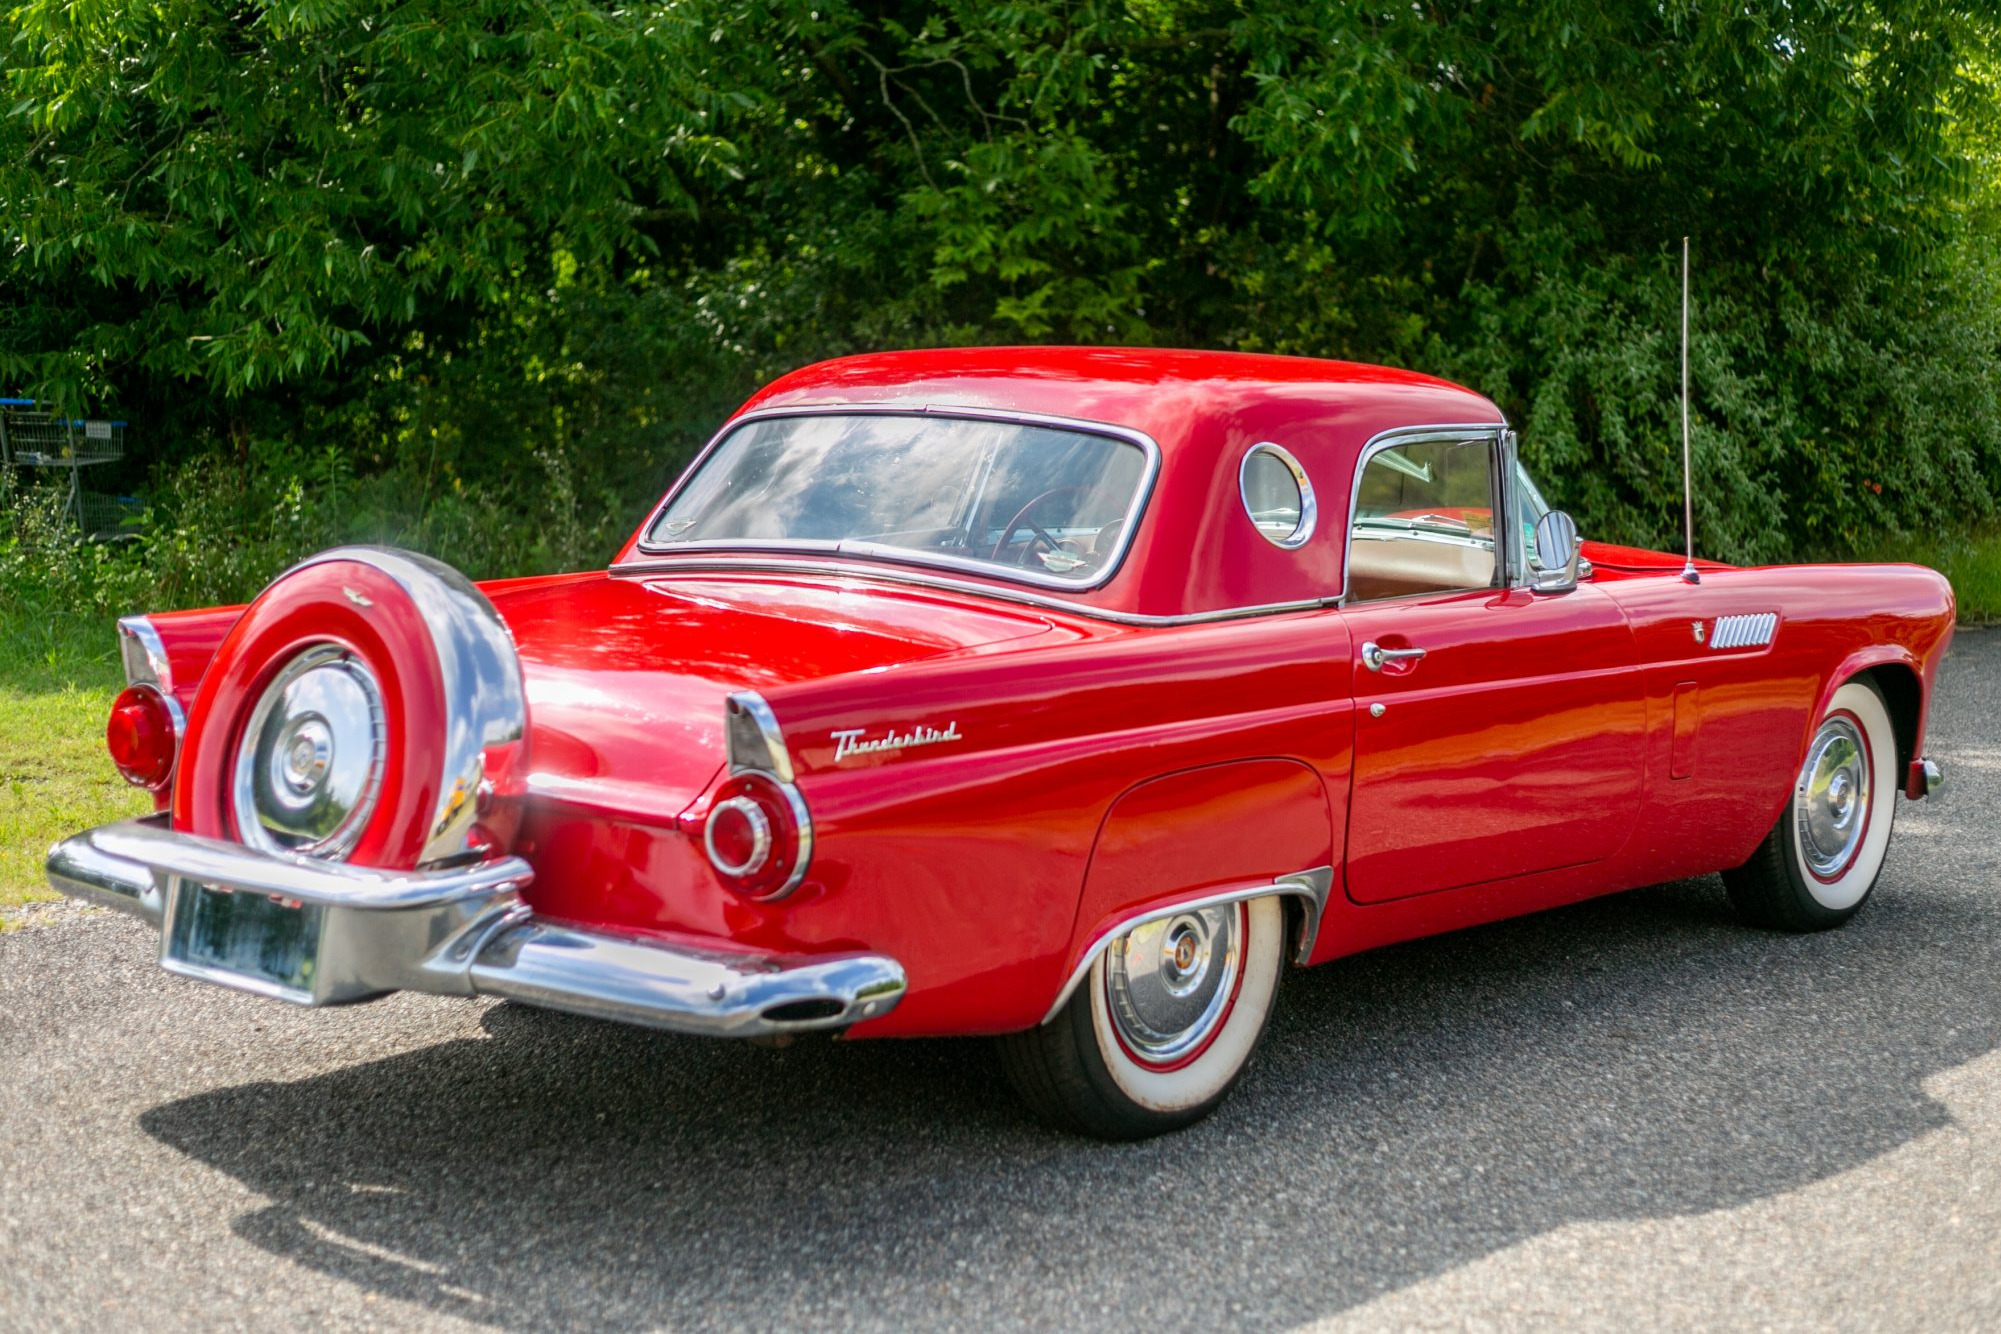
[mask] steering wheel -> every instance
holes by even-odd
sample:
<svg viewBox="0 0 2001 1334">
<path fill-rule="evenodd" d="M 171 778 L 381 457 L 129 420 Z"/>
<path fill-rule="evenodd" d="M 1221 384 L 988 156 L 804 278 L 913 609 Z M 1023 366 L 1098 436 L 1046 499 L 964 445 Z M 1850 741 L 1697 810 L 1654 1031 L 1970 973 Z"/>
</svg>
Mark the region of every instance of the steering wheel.
<svg viewBox="0 0 2001 1334">
<path fill-rule="evenodd" d="M 1041 504 L 1058 496 L 1083 493 L 1087 488 L 1073 485 L 1050 489 L 1033 497 L 1018 510 L 1003 529 L 988 559 L 997 563 L 1015 531 L 1025 526 L 1030 530 L 1030 537 L 1015 564 L 1025 566 L 1027 558 L 1034 551 L 1037 540 L 1046 544 L 1051 551 L 1062 550 L 1061 542 L 1040 525 L 1028 520 L 1028 516 Z"/>
</svg>

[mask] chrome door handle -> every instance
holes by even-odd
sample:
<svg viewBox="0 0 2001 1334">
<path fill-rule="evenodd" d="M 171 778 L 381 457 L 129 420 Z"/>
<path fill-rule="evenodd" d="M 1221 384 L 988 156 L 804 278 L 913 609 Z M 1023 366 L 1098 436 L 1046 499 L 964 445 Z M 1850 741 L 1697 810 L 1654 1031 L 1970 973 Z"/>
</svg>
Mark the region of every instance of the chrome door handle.
<svg viewBox="0 0 2001 1334">
<path fill-rule="evenodd" d="M 1360 651 L 1362 662 L 1370 671 L 1381 672 L 1387 663 L 1415 662 L 1426 657 L 1426 650 L 1421 648 L 1386 649 L 1372 641 L 1362 644 Z"/>
</svg>

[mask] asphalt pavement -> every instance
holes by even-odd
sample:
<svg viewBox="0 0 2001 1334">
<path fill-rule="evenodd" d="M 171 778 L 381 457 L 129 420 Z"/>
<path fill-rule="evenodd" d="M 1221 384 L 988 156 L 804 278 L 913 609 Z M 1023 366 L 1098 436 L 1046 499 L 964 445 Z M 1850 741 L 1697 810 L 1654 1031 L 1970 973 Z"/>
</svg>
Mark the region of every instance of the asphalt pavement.
<svg viewBox="0 0 2001 1334">
<path fill-rule="evenodd" d="M 1658 887 L 1293 973 L 1253 1070 L 1220 1114 L 1192 1131 L 1135 1146 L 1105 1146 L 1043 1131 L 1019 1113 L 989 1049 L 979 1042 L 801 1043 L 783 1051 L 678 1038 L 516 1007 L 401 996 L 363 1007 L 307 1013 L 170 977 L 153 966 L 154 937 L 132 920 L 70 907 L 37 911 L 0 939 L 0 1329 L 1240 1329 L 1997 1328 L 2001 1315 L 2001 632 L 1962 631 L 1945 672 L 1930 745 L 1950 784 L 1935 800 L 1901 807 L 1888 867 L 1869 906 L 1846 930 L 1799 938 L 1739 926 L 1715 878 Z"/>
</svg>

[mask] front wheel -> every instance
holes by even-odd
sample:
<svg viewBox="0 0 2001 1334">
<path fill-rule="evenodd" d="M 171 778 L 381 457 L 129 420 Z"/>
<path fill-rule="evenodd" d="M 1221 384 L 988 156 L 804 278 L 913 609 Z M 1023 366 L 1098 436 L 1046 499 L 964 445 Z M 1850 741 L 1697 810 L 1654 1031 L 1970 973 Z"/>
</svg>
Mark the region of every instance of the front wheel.
<svg viewBox="0 0 2001 1334">
<path fill-rule="evenodd" d="M 1040 1028 L 1000 1039 L 1004 1067 L 1029 1106 L 1048 1123 L 1096 1137 L 1123 1140 L 1144 1138 L 1187 1126 L 1213 1111 L 1241 1075 L 1261 1035 L 1272 1007 L 1284 954 L 1284 914 L 1278 897 L 1266 897 L 1177 913 L 1139 925 L 1108 943 L 1063 1009 Z"/>
<path fill-rule="evenodd" d="M 1755 925 L 1798 932 L 1822 930 L 1846 923 L 1869 897 L 1885 860 L 1893 822 L 1896 785 L 1896 740 L 1890 716 L 1879 692 L 1864 679 L 1841 685 L 1817 727 L 1787 805 L 1763 843 L 1744 865 L 1723 874 L 1730 897 L 1743 916 Z"/>
</svg>

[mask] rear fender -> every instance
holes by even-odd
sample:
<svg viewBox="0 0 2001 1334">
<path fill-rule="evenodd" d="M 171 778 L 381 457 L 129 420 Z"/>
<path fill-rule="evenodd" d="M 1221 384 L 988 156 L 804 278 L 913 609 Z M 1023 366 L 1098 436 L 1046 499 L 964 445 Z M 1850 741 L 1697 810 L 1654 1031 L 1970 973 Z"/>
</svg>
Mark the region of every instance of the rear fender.
<svg viewBox="0 0 2001 1334">
<path fill-rule="evenodd" d="M 1279 894 L 1298 902 L 1299 936 L 1291 953 L 1300 960 L 1309 954 L 1338 860 L 1332 817 L 1323 783 L 1312 767 L 1294 760 L 1271 758 L 1228 762 L 1165 775 L 1130 788 L 1109 809 L 1094 844 L 1066 958 L 1063 986 L 1049 1012 L 1061 1008 L 1105 943 L 1138 920 L 1179 905 Z"/>
</svg>

